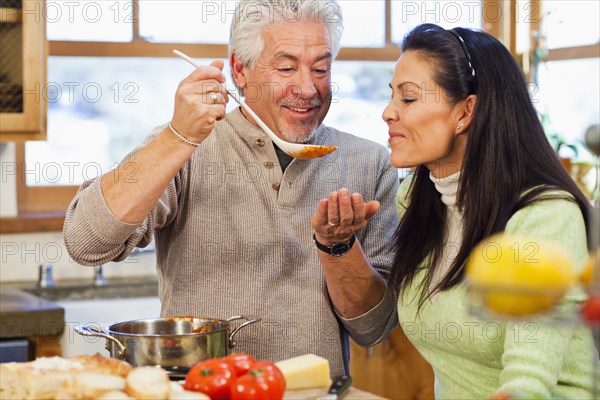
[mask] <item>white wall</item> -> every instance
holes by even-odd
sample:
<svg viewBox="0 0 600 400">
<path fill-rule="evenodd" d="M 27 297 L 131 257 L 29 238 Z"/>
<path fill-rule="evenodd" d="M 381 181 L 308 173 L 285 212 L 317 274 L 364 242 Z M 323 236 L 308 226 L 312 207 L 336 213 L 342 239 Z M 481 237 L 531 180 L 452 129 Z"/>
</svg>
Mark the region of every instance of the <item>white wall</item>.
<svg viewBox="0 0 600 400">
<path fill-rule="evenodd" d="M 43 262 L 49 262 L 54 265 L 53 277 L 58 287 L 60 280 L 68 279 L 89 278 L 91 283 L 93 276 L 93 269 L 76 264 L 69 256 L 64 245 L 62 232 L 45 232 L 43 233 L 13 234 L 0 234 L 0 283 L 19 281 L 36 281 L 38 276 L 38 265 Z M 123 262 L 106 264 L 103 270 L 106 278 L 128 276 L 149 276 L 156 275 L 155 266 L 155 255 L 152 251 L 133 255 Z"/>
<path fill-rule="evenodd" d="M 13 217 L 17 215 L 16 182 L 16 176 L 15 143 L 0 143 L 0 197 L 0 217 Z"/>
</svg>

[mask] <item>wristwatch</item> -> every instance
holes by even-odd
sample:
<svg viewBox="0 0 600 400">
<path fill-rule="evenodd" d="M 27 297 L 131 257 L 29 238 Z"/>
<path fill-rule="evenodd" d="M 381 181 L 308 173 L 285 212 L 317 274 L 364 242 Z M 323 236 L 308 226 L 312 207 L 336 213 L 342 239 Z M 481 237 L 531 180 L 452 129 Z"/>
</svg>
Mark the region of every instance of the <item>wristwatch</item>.
<svg viewBox="0 0 600 400">
<path fill-rule="evenodd" d="M 334 243 L 330 246 L 327 246 L 321 243 L 317 240 L 315 235 L 313 233 L 313 238 L 318 249 L 324 252 L 334 256 L 341 256 L 347 252 L 351 249 L 357 237 L 353 234 L 349 240 L 345 242 Z"/>
</svg>

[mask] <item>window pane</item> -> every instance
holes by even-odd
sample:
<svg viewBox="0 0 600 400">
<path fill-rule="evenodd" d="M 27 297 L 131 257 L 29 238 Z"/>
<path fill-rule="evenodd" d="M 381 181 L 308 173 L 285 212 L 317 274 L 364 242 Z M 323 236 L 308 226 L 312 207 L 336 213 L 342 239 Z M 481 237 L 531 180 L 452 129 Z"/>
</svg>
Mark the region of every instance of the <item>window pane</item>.
<svg viewBox="0 0 600 400">
<path fill-rule="evenodd" d="M 518 55 L 527 52 L 531 46 L 531 26 L 532 22 L 540 22 L 533 19 L 535 18 L 539 20 L 539 17 L 535 17 L 535 15 L 539 15 L 539 10 L 534 10 L 533 5 L 530 0 L 517 0 L 516 5 L 517 9 L 516 26 L 516 51 Z M 537 32 L 533 33 L 537 35 Z"/>
<path fill-rule="evenodd" d="M 218 43 L 228 43 L 230 26 L 237 1 L 230 1 L 216 2 L 211 0 L 191 1 L 174 1 L 140 0 L 140 35 L 147 40 L 159 42 Z M 340 4 L 344 18 L 344 32 L 342 38 L 342 46 L 351 47 L 377 47 L 383 45 L 385 37 L 384 10 L 384 0 L 340 0 Z"/>
<path fill-rule="evenodd" d="M 169 0 L 140 0 L 140 35 L 148 41 L 163 42 L 198 43 L 224 44 L 228 42 L 229 36 L 229 29 L 237 1 L 227 1 L 199 0 L 195 1 L 183 0 L 179 1 Z"/>
<path fill-rule="evenodd" d="M 79 185 L 84 181 L 108 172 L 130 151 L 138 145 L 153 127 L 168 121 L 172 116 L 174 93 L 180 81 L 191 72 L 192 67 L 178 59 L 161 58 L 153 59 L 66 57 L 50 57 L 48 61 L 49 83 L 42 93 L 48 101 L 48 140 L 44 142 L 27 142 L 26 147 L 27 166 L 26 183 L 31 186 L 64 185 Z M 381 114 L 389 99 L 389 84 L 394 66 L 394 62 L 379 62 L 339 61 L 334 63 L 332 80 L 333 92 L 333 103 L 325 122 L 337 128 L 380 143 L 387 146 L 387 127 L 381 118 Z M 235 101 L 229 101 L 228 111 L 236 107 Z M 211 60 L 197 59 L 200 64 L 208 64 Z M 230 74 L 227 66 L 224 74 L 229 78 Z"/>
<path fill-rule="evenodd" d="M 47 27 L 47 36 L 49 40 L 98 41 L 129 42 L 132 38 L 132 27 L 133 21 L 137 16 L 133 16 L 133 5 L 131 0 L 114 0 L 108 1 L 100 0 L 96 1 L 88 0 L 73 1 L 69 0 L 47 1 L 45 12 Z"/>
<path fill-rule="evenodd" d="M 446 29 L 454 27 L 464 27 L 481 29 L 482 13 L 483 14 L 481 1 L 477 0 L 467 1 L 451 1 L 443 0 L 414 2 L 416 1 L 391 0 L 392 14 L 392 40 L 396 43 L 401 43 L 404 36 L 406 34 L 415 27 L 423 23 L 433 23 L 441 26 Z"/>
<path fill-rule="evenodd" d="M 587 0 L 568 1 L 547 0 L 543 2 L 544 24 L 543 28 L 546 35 L 548 48 L 558 48 L 594 44 L 600 42 L 600 2 Z"/>
<path fill-rule="evenodd" d="M 342 36 L 341 43 L 342 47 L 382 47 L 385 43 L 385 4 L 383 0 L 338 0 L 342 9 L 344 24 L 344 30 Z"/>
<path fill-rule="evenodd" d="M 180 81 L 193 71 L 193 67 L 178 58 L 139 59 L 135 58 L 49 57 L 48 62 L 48 83 L 42 94 L 48 101 L 48 140 L 44 142 L 30 142 L 26 143 L 27 184 L 32 186 L 61 185 L 76 185 L 107 172 L 130 151 L 138 145 L 153 127 L 168 121 L 172 116 L 175 91 Z M 200 64 L 208 64 L 211 60 L 197 59 Z M 230 73 L 226 66 L 225 73 L 228 77 Z"/>
<path fill-rule="evenodd" d="M 395 62 L 337 61 L 333 63 L 332 81 L 333 95 L 331 108 L 324 122 L 332 127 L 379 143 L 388 147 L 388 128 L 381 116 L 389 101 L 391 93 L 389 87 L 394 68 Z"/>
<path fill-rule="evenodd" d="M 600 96 L 600 64 L 599 59 L 586 59 L 550 62 L 542 65 L 539 72 L 539 88 L 532 93 L 533 99 L 546 124 L 547 134 L 557 133 L 570 143 L 582 142 L 587 128 L 594 123 L 599 124 Z M 586 154 L 580 154 L 584 159 Z"/>
</svg>

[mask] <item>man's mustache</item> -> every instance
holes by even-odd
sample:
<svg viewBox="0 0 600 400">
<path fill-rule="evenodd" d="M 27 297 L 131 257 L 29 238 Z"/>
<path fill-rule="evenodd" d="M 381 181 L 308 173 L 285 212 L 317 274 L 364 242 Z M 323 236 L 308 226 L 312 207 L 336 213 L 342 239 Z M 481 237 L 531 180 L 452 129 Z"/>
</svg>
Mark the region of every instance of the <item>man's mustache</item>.
<svg viewBox="0 0 600 400">
<path fill-rule="evenodd" d="M 284 107 L 290 107 L 294 108 L 305 107 L 318 107 L 322 106 L 322 102 L 320 98 L 315 97 L 308 99 L 284 99 L 279 101 L 277 106 Z"/>
</svg>

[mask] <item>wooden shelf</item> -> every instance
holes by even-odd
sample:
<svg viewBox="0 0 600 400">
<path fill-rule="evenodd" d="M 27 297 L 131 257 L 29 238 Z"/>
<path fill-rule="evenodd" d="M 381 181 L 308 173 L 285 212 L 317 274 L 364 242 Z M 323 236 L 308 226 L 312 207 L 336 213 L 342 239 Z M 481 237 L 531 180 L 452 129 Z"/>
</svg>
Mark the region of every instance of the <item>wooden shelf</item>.
<svg viewBox="0 0 600 400">
<path fill-rule="evenodd" d="M 21 215 L 17 217 L 8 218 L 6 217 L 0 218 L 0 233 L 19 233 L 42 232 L 53 232 L 62 231 L 65 216 L 65 212 L 58 212 L 54 213 L 36 213 Z"/>
<path fill-rule="evenodd" d="M 22 10 L 18 8 L 10 8 L 0 7 L 0 23 L 22 23 Z"/>
</svg>

